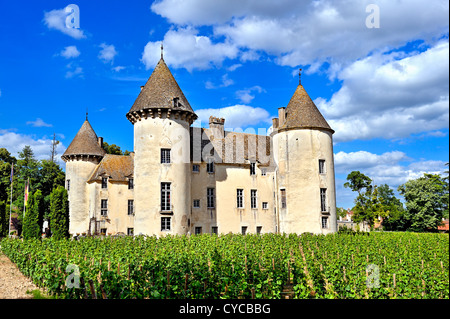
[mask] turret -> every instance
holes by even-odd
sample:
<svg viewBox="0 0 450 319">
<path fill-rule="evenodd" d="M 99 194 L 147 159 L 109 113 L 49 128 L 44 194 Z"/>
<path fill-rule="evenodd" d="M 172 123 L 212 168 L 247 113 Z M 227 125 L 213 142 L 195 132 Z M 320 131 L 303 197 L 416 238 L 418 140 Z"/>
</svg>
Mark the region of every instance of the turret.
<svg viewBox="0 0 450 319">
<path fill-rule="evenodd" d="M 66 179 L 65 183 L 69 198 L 69 214 L 70 218 L 69 233 L 73 234 L 80 233 L 87 233 L 89 228 L 89 212 L 87 190 L 87 181 L 94 170 L 105 154 L 105 152 L 101 145 L 102 143 L 102 138 L 98 138 L 87 118 L 69 146 L 61 157 L 66 163 Z"/>
<path fill-rule="evenodd" d="M 328 124 L 300 82 L 295 92 L 287 106 L 279 109 L 279 118 L 273 121 L 273 131 L 271 135 L 273 138 L 274 158 L 277 164 L 276 180 L 277 220 L 280 232 L 293 233 L 311 232 L 324 234 L 337 231 L 334 164 L 332 136 L 334 132 Z"/>
<path fill-rule="evenodd" d="M 189 230 L 189 222 L 191 207 L 190 126 L 197 117 L 166 64 L 162 56 L 160 60 L 126 116 L 134 126 L 134 172 L 135 234 L 155 235 L 176 234 L 186 234 Z"/>
</svg>

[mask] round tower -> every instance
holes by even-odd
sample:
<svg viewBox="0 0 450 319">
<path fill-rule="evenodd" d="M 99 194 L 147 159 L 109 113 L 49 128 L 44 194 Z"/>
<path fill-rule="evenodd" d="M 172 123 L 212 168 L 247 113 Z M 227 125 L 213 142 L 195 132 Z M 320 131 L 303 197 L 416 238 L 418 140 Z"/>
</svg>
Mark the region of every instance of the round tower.
<svg viewBox="0 0 450 319">
<path fill-rule="evenodd" d="M 277 220 L 279 227 L 279 232 L 294 233 L 313 232 L 311 233 L 325 234 L 337 231 L 335 185 L 333 146 L 332 136 L 334 132 L 324 118 L 300 83 L 286 108 L 279 108 L 279 118 L 274 120 L 274 129 L 272 135 L 273 141 L 274 159 L 277 165 L 276 178 Z"/>
<path fill-rule="evenodd" d="M 162 56 L 153 72 L 126 116 L 134 126 L 134 194 L 135 214 L 134 233 L 147 235 L 186 234 L 189 229 L 189 219 L 191 208 L 191 175 L 190 152 L 190 126 L 197 117 L 166 64 Z"/>
<path fill-rule="evenodd" d="M 69 146 L 61 157 L 66 163 L 66 188 L 68 192 L 69 206 L 69 218 L 70 216 L 69 231 L 70 234 L 83 233 L 87 233 L 89 229 L 89 209 L 87 189 L 87 182 L 92 173 L 105 154 L 105 150 L 101 147 L 102 139 L 98 138 L 87 118 Z"/>
</svg>

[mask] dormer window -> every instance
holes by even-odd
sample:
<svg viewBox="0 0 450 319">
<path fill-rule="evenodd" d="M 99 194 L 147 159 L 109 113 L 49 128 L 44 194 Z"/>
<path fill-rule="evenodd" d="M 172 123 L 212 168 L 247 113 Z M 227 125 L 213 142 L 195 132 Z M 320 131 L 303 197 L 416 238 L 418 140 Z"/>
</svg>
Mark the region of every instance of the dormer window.
<svg viewBox="0 0 450 319">
<path fill-rule="evenodd" d="M 106 189 L 107 187 L 108 178 L 106 177 L 102 177 L 102 189 Z"/>
<path fill-rule="evenodd" d="M 175 97 L 174 99 L 173 97 L 173 106 L 174 108 L 179 107 L 179 97 Z"/>
</svg>

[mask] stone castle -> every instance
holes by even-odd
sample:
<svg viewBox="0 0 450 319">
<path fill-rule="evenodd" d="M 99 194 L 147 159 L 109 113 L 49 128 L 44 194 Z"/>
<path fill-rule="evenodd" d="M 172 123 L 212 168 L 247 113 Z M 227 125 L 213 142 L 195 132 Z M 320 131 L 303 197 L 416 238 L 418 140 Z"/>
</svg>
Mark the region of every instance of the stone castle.
<svg viewBox="0 0 450 319">
<path fill-rule="evenodd" d="M 324 234 L 337 231 L 332 130 L 300 83 L 287 106 L 278 109 L 278 118 L 273 118 L 273 129 L 270 136 L 224 131 L 225 119 L 210 117 L 209 128 L 191 127 L 197 117 L 162 57 L 126 116 L 134 127 L 134 152 L 126 156 L 106 154 L 102 146 L 102 139 L 97 136 L 87 118 L 62 157 L 66 164 L 66 187 L 69 195 L 70 231 L 72 235 L 87 233 L 104 234 L 150 235 L 216 233 L 310 233 Z"/>
</svg>

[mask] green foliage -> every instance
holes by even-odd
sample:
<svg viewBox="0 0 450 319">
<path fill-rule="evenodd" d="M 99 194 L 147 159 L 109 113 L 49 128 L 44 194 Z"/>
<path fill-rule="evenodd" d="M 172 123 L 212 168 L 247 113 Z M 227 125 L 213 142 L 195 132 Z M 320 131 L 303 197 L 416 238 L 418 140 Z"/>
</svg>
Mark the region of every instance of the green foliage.
<svg viewBox="0 0 450 319">
<path fill-rule="evenodd" d="M 103 142 L 102 147 L 106 152 L 107 154 L 118 155 L 129 155 L 130 153 L 128 150 L 124 151 L 122 151 L 120 147 L 114 144 L 109 145 L 107 142 Z"/>
<path fill-rule="evenodd" d="M 69 237 L 69 218 L 68 195 L 66 190 L 63 186 L 59 186 L 54 189 L 50 195 L 50 229 L 52 233 L 52 237 L 54 237 L 57 239 L 63 239 Z"/>
<path fill-rule="evenodd" d="M 432 298 L 449 299 L 449 238 L 447 234 L 385 233 L 352 233 L 346 234 L 313 235 L 278 234 L 244 235 L 231 234 L 218 236 L 210 235 L 151 237 L 108 237 L 98 238 L 88 237 L 75 240 L 36 239 L 26 240 L 3 239 L 1 249 L 18 267 L 25 275 L 30 277 L 36 285 L 46 288 L 49 293 L 60 298 L 84 298 L 85 290 L 90 294 L 87 284 L 92 279 L 97 296 L 101 296 L 102 287 L 109 298 L 131 299 L 136 298 L 226 298 L 251 298 L 253 289 L 256 298 L 284 298 L 286 288 L 296 298 L 337 298 L 341 299 L 382 298 Z M 81 279 L 79 288 L 64 286 L 71 272 L 65 272 L 68 265 L 77 266 Z M 379 287 L 368 287 L 366 281 L 368 274 L 367 267 L 372 264 L 378 268 Z M 394 273 L 396 277 L 395 286 L 393 279 Z"/>
<path fill-rule="evenodd" d="M 24 239 L 37 238 L 41 238 L 41 232 L 43 221 L 44 209 L 44 205 L 42 193 L 39 189 L 34 194 L 29 196 L 26 208 L 26 213 L 24 218 L 22 235 Z"/>
<path fill-rule="evenodd" d="M 437 227 L 439 226 L 444 215 L 448 213 L 448 203 L 449 197 L 448 182 L 439 175 L 429 174 L 424 174 L 424 176 L 414 180 L 410 180 L 404 184 L 399 186 L 398 190 L 406 201 L 406 210 L 405 217 L 408 230 L 415 231 L 437 231 Z"/>
<path fill-rule="evenodd" d="M 5 237 L 8 235 L 9 223 L 9 211 L 7 211 L 7 206 L 5 202 L 4 201 L 0 201 L 0 238 Z"/>
</svg>

